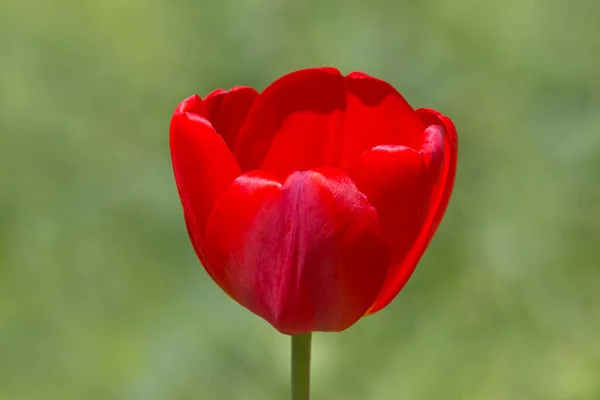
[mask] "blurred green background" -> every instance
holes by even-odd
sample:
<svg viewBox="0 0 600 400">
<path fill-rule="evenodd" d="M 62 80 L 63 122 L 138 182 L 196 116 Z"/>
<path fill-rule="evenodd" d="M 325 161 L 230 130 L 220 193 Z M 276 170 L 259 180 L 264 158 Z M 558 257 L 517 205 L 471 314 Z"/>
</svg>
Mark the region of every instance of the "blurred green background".
<svg viewBox="0 0 600 400">
<path fill-rule="evenodd" d="M 314 339 L 313 390 L 314 400 L 525 399 L 600 399 L 600 2 L 589 0 L 426 1 L 176 0 L 0 0 L 0 399 L 5 400 L 168 400 L 287 399 L 289 339 L 233 302 L 210 281 L 197 260 L 188 239 L 170 165 L 167 131 L 171 112 L 180 100 L 195 92 L 203 96 L 218 86 L 251 85 L 260 89 L 284 73 L 309 66 L 334 65 L 346 73 L 359 69 L 393 83 L 415 107 L 433 107 L 454 118 L 460 137 L 459 167 L 454 197 L 438 233 L 409 284 L 391 306 L 340 334 L 317 334 Z"/>
</svg>

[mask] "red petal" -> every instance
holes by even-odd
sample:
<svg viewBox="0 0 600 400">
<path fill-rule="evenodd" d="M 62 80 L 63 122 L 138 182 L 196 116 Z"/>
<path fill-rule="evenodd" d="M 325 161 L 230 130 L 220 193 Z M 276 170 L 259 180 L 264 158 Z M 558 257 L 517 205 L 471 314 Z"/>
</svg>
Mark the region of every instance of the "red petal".
<svg viewBox="0 0 600 400">
<path fill-rule="evenodd" d="M 254 101 L 258 96 L 258 92 L 252 87 L 235 87 L 228 91 L 220 89 L 216 90 L 207 96 L 204 101 L 208 112 L 208 118 L 211 123 L 217 132 L 224 140 L 231 151 L 233 151 L 238 134 Z"/>
<path fill-rule="evenodd" d="M 433 179 L 433 189 L 428 203 L 429 207 L 426 218 L 414 243 L 402 261 L 397 264 L 392 268 L 383 288 L 376 301 L 369 310 L 369 314 L 375 313 L 390 303 L 397 295 L 410 277 L 438 227 L 445 212 L 453 187 L 457 162 L 457 136 L 455 128 L 450 119 L 433 110 L 421 109 L 417 111 L 424 124 L 428 127 L 425 132 L 425 141 L 422 152 L 429 176 L 426 180 Z M 380 216 L 383 220 L 386 216 Z"/>
<path fill-rule="evenodd" d="M 181 103 L 174 112 L 170 127 L 170 144 L 172 161 L 175 177 L 185 216 L 186 223 L 192 242 L 200 260 L 204 263 L 203 231 L 210 212 L 216 199 L 240 173 L 238 165 L 222 139 L 214 130 L 210 123 L 201 115 L 206 115 L 206 108 L 199 96 L 192 96 Z"/>
<path fill-rule="evenodd" d="M 284 76 L 265 89 L 255 102 L 240 133 L 234 153 L 243 171 L 259 169 L 273 140 L 273 148 L 278 148 L 280 152 L 273 153 L 269 160 L 265 160 L 264 167 L 284 178 L 294 170 L 304 170 L 323 164 L 328 155 L 327 139 L 332 131 L 336 131 L 335 116 L 340 114 L 345 105 L 344 81 L 337 70 L 329 69 L 305 69 Z M 278 161 L 284 162 L 279 166 L 271 164 Z M 281 160 L 270 160 L 277 157 Z"/>
<path fill-rule="evenodd" d="M 185 113 L 194 114 L 208 119 L 208 111 L 205 102 L 197 95 L 192 95 L 181 102 L 176 108 L 173 114 L 173 117 Z"/>
<path fill-rule="evenodd" d="M 207 259 L 213 270 L 221 271 L 221 282 L 239 303 L 267 320 L 278 330 L 287 334 L 296 334 L 314 331 L 340 331 L 354 324 L 364 314 L 375 299 L 380 290 L 388 270 L 389 259 L 376 212 L 347 176 L 338 170 L 329 168 L 316 171 L 297 172 L 289 176 L 284 185 L 265 172 L 257 172 L 239 177 L 218 200 L 207 224 L 206 235 L 208 252 Z"/>
<path fill-rule="evenodd" d="M 223 290 L 247 307 L 252 308 L 239 299 L 244 298 L 243 288 L 237 288 L 239 282 L 249 281 L 253 271 L 254 266 L 239 265 L 235 259 L 237 255 L 244 251 L 245 239 L 243 235 L 250 229 L 254 218 L 260 213 L 263 208 L 267 207 L 280 197 L 282 184 L 278 181 L 276 177 L 260 171 L 252 171 L 236 178 L 226 191 L 218 198 L 207 223 L 206 229 L 207 247 L 207 262 L 213 272 L 213 278 Z"/>
<path fill-rule="evenodd" d="M 344 152 L 341 165 L 347 165 L 364 152 L 378 145 L 401 145 L 415 149 L 419 149 L 422 144 L 422 134 L 424 126 L 413 109 L 394 87 L 384 81 L 374 78 L 362 73 L 355 72 L 346 77 L 347 105 L 344 123 Z"/>
<path fill-rule="evenodd" d="M 272 83 L 256 100 L 240 133 L 234 153 L 243 171 L 259 168 L 284 177 L 296 170 L 304 170 L 324 165 L 344 166 L 368 149 L 381 144 L 400 144 L 417 148 L 421 147 L 423 126 L 416 113 L 393 87 L 385 82 L 360 73 L 353 73 L 344 78 L 336 69 L 306 69 L 289 74 Z"/>
<path fill-rule="evenodd" d="M 425 163 L 422 155 L 418 152 L 406 146 L 379 146 L 365 153 L 345 170 L 361 192 L 367 196 L 369 203 L 377 209 L 390 251 L 393 266 L 402 261 L 414 243 L 421 229 L 427 215 L 433 182 L 428 178 Z"/>
</svg>

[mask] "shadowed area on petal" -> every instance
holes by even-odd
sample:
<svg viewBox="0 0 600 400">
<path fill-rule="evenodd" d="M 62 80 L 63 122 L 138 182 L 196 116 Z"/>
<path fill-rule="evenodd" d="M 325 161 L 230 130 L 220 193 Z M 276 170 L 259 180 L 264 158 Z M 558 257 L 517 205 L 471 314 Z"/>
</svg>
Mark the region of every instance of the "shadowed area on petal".
<svg viewBox="0 0 600 400">
<path fill-rule="evenodd" d="M 208 118 L 216 131 L 224 140 L 231 152 L 233 152 L 237 138 L 239 132 L 246 119 L 248 113 L 258 94 L 256 90 L 250 87 L 239 86 L 228 90 L 218 89 L 208 95 L 204 100 L 208 114 Z"/>
<path fill-rule="evenodd" d="M 240 133 L 234 153 L 242 169 L 246 170 L 258 168 L 272 172 L 283 178 L 295 170 L 305 170 L 325 165 L 344 166 L 368 149 L 380 144 L 400 144 L 417 148 L 421 145 L 423 126 L 415 112 L 395 89 L 385 82 L 360 73 L 354 73 L 344 78 L 336 69 L 308 69 L 287 75 L 276 81 L 261 94 L 255 102 Z"/>
<path fill-rule="evenodd" d="M 355 323 L 366 311 L 375 299 L 380 290 L 388 270 L 389 260 L 377 214 L 347 176 L 340 171 L 329 168 L 316 171 L 297 172 L 291 175 L 281 188 L 264 183 L 259 191 L 247 190 L 243 181 L 239 179 L 219 198 L 207 225 L 206 236 L 210 253 L 209 260 L 216 269 L 227 271 L 227 279 L 234 297 L 243 305 L 267 320 L 283 333 L 294 334 L 315 331 L 340 331 Z"/>
<path fill-rule="evenodd" d="M 343 153 L 339 165 L 345 166 L 352 162 L 365 151 L 380 145 L 400 145 L 419 150 L 422 144 L 423 125 L 416 113 L 395 88 L 386 82 L 362 73 L 351 73 L 346 79 L 347 105 L 344 121 Z"/>
</svg>

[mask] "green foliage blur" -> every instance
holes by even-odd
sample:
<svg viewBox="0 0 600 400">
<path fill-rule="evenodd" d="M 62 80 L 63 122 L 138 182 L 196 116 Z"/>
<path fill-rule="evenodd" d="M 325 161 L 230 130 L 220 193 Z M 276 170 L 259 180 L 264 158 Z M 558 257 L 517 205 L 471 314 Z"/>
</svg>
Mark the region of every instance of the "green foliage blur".
<svg viewBox="0 0 600 400">
<path fill-rule="evenodd" d="M 195 92 L 203 96 L 215 88 L 246 84 L 261 89 L 282 74 L 308 66 L 333 65 L 347 73 L 358 69 L 396 85 L 414 107 L 432 107 L 452 117 L 459 129 L 460 155 L 455 192 L 442 225 L 409 284 L 389 307 L 340 334 L 314 335 L 313 392 L 314 400 L 600 399 L 600 24 L 600 3 L 594 0 L 418 1 L 378 0 L 220 0 L 0 0 L 0 400 L 176 400 L 287 399 L 289 339 L 229 299 L 203 271 L 189 243 L 170 165 L 168 134 L 169 117 L 179 101 Z"/>
</svg>

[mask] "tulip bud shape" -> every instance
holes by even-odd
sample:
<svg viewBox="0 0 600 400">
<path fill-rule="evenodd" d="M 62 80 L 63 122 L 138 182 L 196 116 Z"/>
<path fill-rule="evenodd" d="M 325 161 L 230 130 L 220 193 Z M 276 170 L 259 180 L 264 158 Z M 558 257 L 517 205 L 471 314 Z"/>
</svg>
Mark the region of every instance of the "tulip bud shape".
<svg viewBox="0 0 600 400">
<path fill-rule="evenodd" d="M 203 99 L 195 95 L 182 101 L 174 112 L 170 127 L 170 144 L 173 168 L 191 242 L 203 266 L 215 282 L 235 301 L 263 318 L 282 333 L 294 335 L 315 331 L 340 331 L 348 328 L 365 315 L 375 313 L 390 303 L 407 282 L 440 223 L 452 192 L 457 162 L 457 133 L 450 119 L 431 109 L 414 110 L 392 86 L 381 80 L 357 72 L 344 76 L 334 68 L 314 68 L 293 72 L 277 80 L 260 93 L 250 87 L 235 87 L 230 90 L 216 90 Z"/>
</svg>

